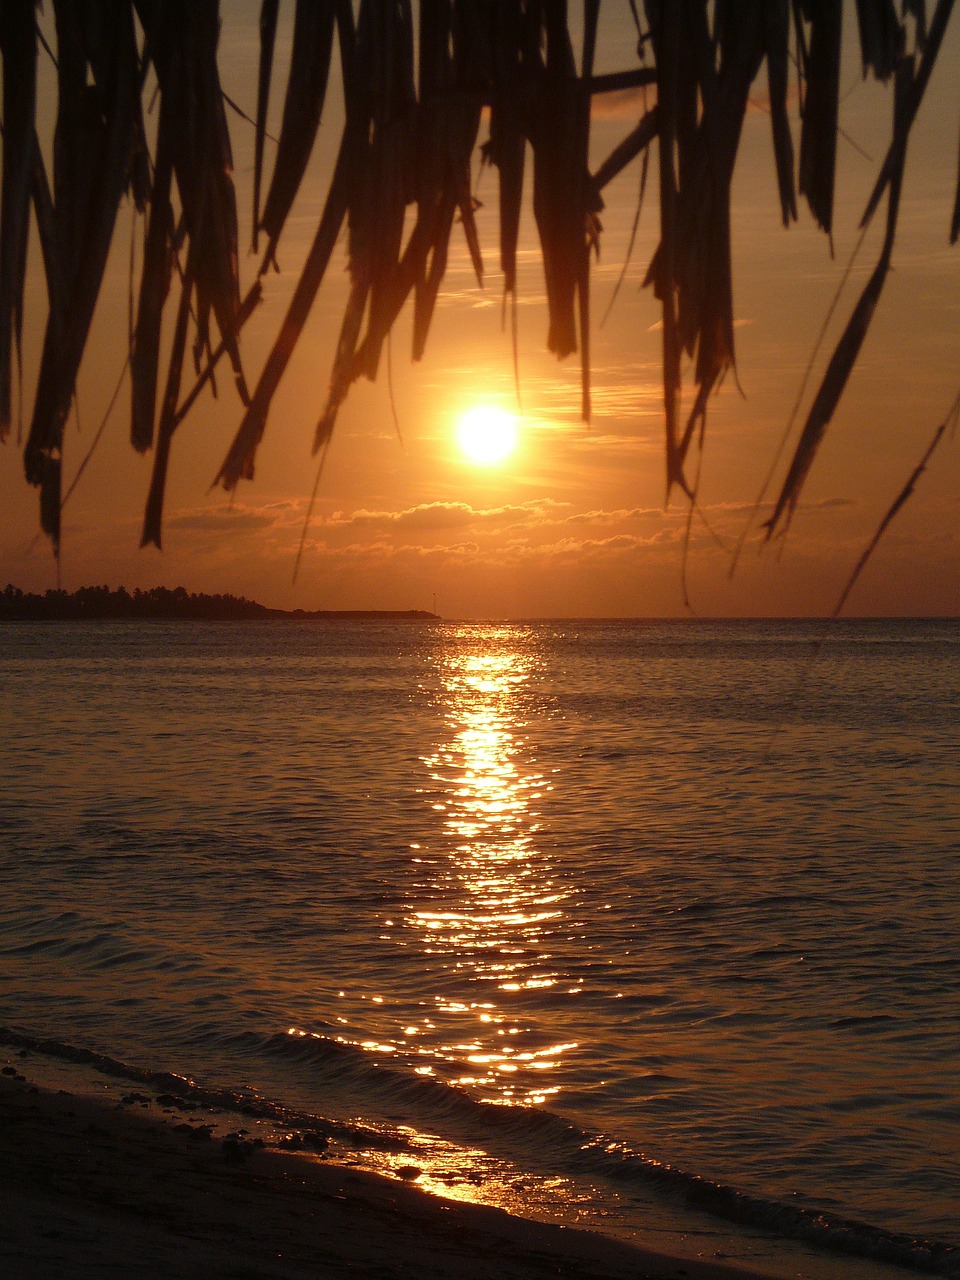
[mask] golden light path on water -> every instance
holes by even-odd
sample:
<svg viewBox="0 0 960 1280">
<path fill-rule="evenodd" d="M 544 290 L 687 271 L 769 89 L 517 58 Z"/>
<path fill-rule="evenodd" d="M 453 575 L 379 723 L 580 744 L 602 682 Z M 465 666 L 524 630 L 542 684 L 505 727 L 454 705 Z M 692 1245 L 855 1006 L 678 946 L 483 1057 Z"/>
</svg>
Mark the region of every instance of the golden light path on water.
<svg viewBox="0 0 960 1280">
<path fill-rule="evenodd" d="M 434 809 L 441 815 L 447 859 L 432 864 L 435 874 L 427 901 L 411 901 L 404 924 L 417 931 L 428 971 L 446 970 L 445 994 L 435 996 L 437 1020 L 470 1029 L 467 1038 L 438 1047 L 441 1058 L 468 1064 L 455 1081 L 493 1101 L 525 1105 L 543 1104 L 558 1088 L 551 1083 L 551 1072 L 576 1043 L 532 1043 L 523 1014 L 525 1003 L 565 980 L 550 955 L 550 938 L 562 916 L 567 889 L 559 883 L 538 846 L 540 802 L 552 783 L 538 770 L 534 750 L 524 737 L 528 688 L 537 660 L 535 645 L 517 645 L 518 630 L 492 627 L 458 636 L 443 661 L 442 687 L 449 738 L 423 760 L 431 778 Z"/>
<path fill-rule="evenodd" d="M 387 993 L 360 997 L 381 1010 L 375 1038 L 354 1038 L 346 1032 L 337 1039 L 364 1049 L 381 1062 L 394 1055 L 409 1062 L 418 1075 L 462 1087 L 473 1099 L 531 1109 L 551 1104 L 562 1091 L 556 1080 L 569 1056 L 577 1052 L 574 1009 L 584 981 L 564 969 L 559 951 L 575 926 L 570 903 L 579 891 L 542 832 L 543 805 L 556 771 L 540 768 L 537 742 L 549 730 L 551 708 L 540 689 L 541 642 L 533 629 L 475 625 L 443 628 L 448 641 L 438 653 L 433 676 L 419 688 L 440 714 L 444 730 L 421 756 L 420 802 L 434 815 L 410 849 L 410 872 L 399 909 L 383 920 L 383 940 L 414 954 L 413 983 L 404 982 L 406 1001 L 393 1012 Z M 362 1160 L 371 1168 L 407 1177 L 413 1151 L 418 1187 L 445 1197 L 494 1205 L 520 1215 L 609 1228 L 616 1196 L 556 1171 L 535 1171 L 514 1164 L 508 1154 L 478 1146 L 462 1131 L 442 1138 L 429 1115 L 409 1113 L 398 1128 L 411 1149 L 397 1153 L 368 1150 Z"/>
</svg>

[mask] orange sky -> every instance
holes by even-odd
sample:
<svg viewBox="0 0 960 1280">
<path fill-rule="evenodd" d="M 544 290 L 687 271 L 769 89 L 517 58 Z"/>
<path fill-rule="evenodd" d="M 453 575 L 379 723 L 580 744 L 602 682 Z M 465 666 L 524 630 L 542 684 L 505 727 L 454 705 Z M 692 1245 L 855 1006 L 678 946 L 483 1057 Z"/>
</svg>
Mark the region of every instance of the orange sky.
<svg viewBox="0 0 960 1280">
<path fill-rule="evenodd" d="M 219 401 L 203 398 L 177 434 L 168 486 L 163 553 L 138 547 L 151 463 L 128 445 L 129 390 L 126 384 L 96 454 L 65 512 L 61 576 L 66 589 L 94 583 L 242 593 L 274 606 L 316 608 L 434 608 L 447 617 L 628 616 L 684 614 L 681 549 L 687 513 L 677 499 L 665 510 L 657 303 L 640 284 L 658 233 L 654 163 L 634 256 L 611 315 L 600 325 L 623 265 L 640 175 L 635 165 L 607 189 L 601 261 L 593 273 L 594 419 L 589 428 L 578 419 L 579 375 L 576 357 L 560 365 L 545 353 L 546 316 L 532 211 L 525 211 L 520 289 L 521 407 L 516 406 L 509 334 L 502 330 L 493 172 L 478 178 L 487 284 L 478 290 L 458 228 L 426 358 L 410 365 L 408 318 L 402 317 L 392 343 L 393 390 L 401 438 L 394 427 L 386 378 L 356 385 L 340 415 L 296 583 L 291 580 L 316 468 L 308 450 L 323 403 L 345 290 L 344 259 L 335 259 L 273 408 L 253 483 L 230 496 L 209 487 L 240 416 L 230 379 L 224 377 Z M 948 247 L 960 114 L 960 84 L 954 75 L 960 35 L 955 21 L 911 143 L 894 266 L 858 366 L 815 465 L 786 545 L 763 550 L 752 537 L 730 581 L 730 558 L 784 430 L 814 341 L 857 238 L 856 225 L 885 149 L 889 108 L 887 93 L 861 81 L 855 33 L 846 42 L 841 123 L 868 158 L 842 139 L 834 259 L 805 208 L 789 232 L 781 227 L 761 75 L 744 133 L 735 187 L 734 278 L 740 393 L 729 376 L 709 411 L 700 500 L 713 532 L 694 523 L 686 572 L 690 602 L 697 614 L 828 614 L 860 552 L 920 457 L 958 390 L 960 250 Z M 956 439 L 947 439 L 848 601 L 849 614 L 957 614 L 960 610 L 960 493 Z M 80 429 L 69 423 L 64 470 L 68 484 L 106 409 L 125 358 L 130 202 L 120 212 L 113 256 L 79 386 Z M 36 493 L 23 482 L 21 452 L 12 438 L 0 451 L 0 579 L 36 591 L 57 584 L 56 566 L 38 528 Z M 322 199 L 322 178 L 340 129 L 333 114 L 323 128 L 308 183 L 280 245 L 281 274 L 265 278 L 266 302 L 243 333 L 243 353 L 252 382 L 285 308 Z M 223 8 L 222 66 L 226 91 L 254 113 L 258 3 L 231 0 Z M 492 401 L 519 413 L 519 448 L 498 466 L 478 467 L 457 446 L 456 424 L 463 411 Z M 603 70 L 631 66 L 634 47 L 626 2 L 603 5 Z M 43 324 L 43 287 L 34 235 L 27 297 L 26 398 L 35 375 Z M 243 252 L 249 243 L 252 128 L 231 115 Z M 595 122 L 594 163 L 637 121 L 641 105 L 635 100 L 604 105 Z M 830 332 L 838 333 L 876 257 L 877 235 L 862 250 Z M 273 128 L 279 124 L 284 76 L 276 75 L 272 95 Z M 242 253 L 242 287 L 254 278 L 256 259 Z M 280 6 L 287 48 L 292 5 Z"/>
</svg>

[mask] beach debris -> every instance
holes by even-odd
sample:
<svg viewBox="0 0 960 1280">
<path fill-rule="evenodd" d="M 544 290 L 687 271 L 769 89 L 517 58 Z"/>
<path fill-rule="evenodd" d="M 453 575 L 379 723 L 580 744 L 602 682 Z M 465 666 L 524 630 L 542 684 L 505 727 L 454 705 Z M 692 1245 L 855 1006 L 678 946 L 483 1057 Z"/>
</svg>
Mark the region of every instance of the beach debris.
<svg viewBox="0 0 960 1280">
<path fill-rule="evenodd" d="M 190 1112 L 195 1111 L 199 1109 L 199 1104 L 196 1102 L 171 1093 L 164 1093 L 156 1096 L 155 1100 L 158 1105 L 166 1109 L 176 1109 L 181 1111 Z"/>
<path fill-rule="evenodd" d="M 184 1133 L 195 1141 L 208 1141 L 212 1140 L 213 1132 L 213 1125 L 209 1124 L 196 1125 L 184 1122 L 175 1126 L 176 1131 Z"/>
<path fill-rule="evenodd" d="M 131 1106 L 136 1105 L 147 1106 L 151 1103 L 148 1095 L 137 1092 L 132 1092 L 124 1095 L 121 1099 L 121 1105 L 126 1106 Z"/>
<path fill-rule="evenodd" d="M 223 1139 L 221 1146 L 222 1153 L 230 1161 L 236 1163 L 242 1163 L 251 1156 L 255 1148 L 253 1143 L 245 1141 L 239 1133 L 231 1133 Z"/>
<path fill-rule="evenodd" d="M 297 1151 L 305 1149 L 317 1153 L 325 1152 L 329 1146 L 329 1138 L 317 1129 L 300 1130 L 296 1129 L 280 1135 L 275 1144 L 280 1150 Z"/>
</svg>

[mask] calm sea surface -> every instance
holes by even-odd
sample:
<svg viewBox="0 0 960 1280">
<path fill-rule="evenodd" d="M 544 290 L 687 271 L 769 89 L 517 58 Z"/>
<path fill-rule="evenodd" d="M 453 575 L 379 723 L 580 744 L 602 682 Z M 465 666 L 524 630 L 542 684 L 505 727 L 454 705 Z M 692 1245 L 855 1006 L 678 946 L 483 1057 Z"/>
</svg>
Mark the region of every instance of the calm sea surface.
<svg viewBox="0 0 960 1280">
<path fill-rule="evenodd" d="M 567 1203 L 569 1217 L 629 1231 L 658 1203 L 876 1257 L 960 1275 L 960 625 L 956 622 L 572 622 L 521 624 L 8 624 L 0 628 L 0 1024 L 146 1068 L 371 1128 L 451 1190 L 463 1179 L 507 1204 Z"/>
</svg>

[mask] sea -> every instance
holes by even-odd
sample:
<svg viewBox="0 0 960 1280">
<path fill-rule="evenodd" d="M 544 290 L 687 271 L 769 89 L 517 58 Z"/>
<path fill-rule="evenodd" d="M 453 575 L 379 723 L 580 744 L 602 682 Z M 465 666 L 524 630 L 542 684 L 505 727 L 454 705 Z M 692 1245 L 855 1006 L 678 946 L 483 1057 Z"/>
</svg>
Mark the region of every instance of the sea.
<svg viewBox="0 0 960 1280">
<path fill-rule="evenodd" d="M 0 1042 L 240 1112 L 322 1126 L 354 1161 L 412 1178 L 436 1194 L 474 1199 L 706 1258 L 730 1258 L 776 1276 L 960 1276 L 960 620 L 278 621 L 4 623 L 0 638 Z"/>
</svg>

